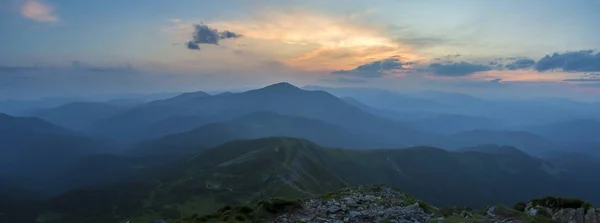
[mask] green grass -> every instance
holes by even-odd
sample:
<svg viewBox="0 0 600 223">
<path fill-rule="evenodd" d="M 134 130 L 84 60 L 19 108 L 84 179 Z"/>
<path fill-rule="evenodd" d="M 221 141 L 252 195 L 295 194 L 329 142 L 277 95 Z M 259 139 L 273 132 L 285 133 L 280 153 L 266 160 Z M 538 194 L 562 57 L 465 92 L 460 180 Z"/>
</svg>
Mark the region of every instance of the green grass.
<svg viewBox="0 0 600 223">
<path fill-rule="evenodd" d="M 553 197 L 549 196 L 542 198 L 534 199 L 531 201 L 533 206 L 538 206 L 546 207 L 550 208 L 554 210 L 560 209 L 571 208 L 575 209 L 580 208 L 584 208 L 587 213 L 587 209 L 593 208 L 591 204 L 580 199 L 571 198 Z"/>
<path fill-rule="evenodd" d="M 182 216 L 203 215 L 214 211 L 224 205 L 245 205 L 271 197 L 302 198 L 320 194 L 326 199 L 333 199 L 340 194 L 326 192 L 358 185 L 382 184 L 402 188 L 402 193 L 413 195 L 405 197 L 405 205 L 417 204 L 427 212 L 445 212 L 428 205 L 445 206 L 454 206 L 459 200 L 463 206 L 480 207 L 493 203 L 512 203 L 527 194 L 521 191 L 535 192 L 547 184 L 534 158 L 520 155 L 516 157 L 475 152 L 455 153 L 428 147 L 416 147 L 405 149 L 385 149 L 364 151 L 324 148 L 305 140 L 282 137 L 272 137 L 254 140 L 236 140 L 203 152 L 171 167 L 171 173 L 154 177 L 154 181 L 142 183 L 138 182 L 114 186 L 103 191 L 81 191 L 62 198 L 55 213 L 68 214 L 75 219 L 107 219 L 111 222 L 139 218 L 146 216 L 172 219 L 176 211 Z M 563 207 L 591 207 L 587 203 L 565 199 L 557 200 L 540 201 Z M 236 212 L 228 216 L 228 220 L 251 219 L 246 215 Z M 81 201 L 92 207 L 78 208 Z M 207 183 L 218 187 L 206 188 Z M 511 172 L 505 169 L 511 163 Z M 519 170 L 516 176 L 512 170 Z M 454 215 L 451 210 L 447 215 Z M 514 184 L 515 180 L 521 183 Z"/>
<path fill-rule="evenodd" d="M 229 222 L 263 222 L 267 220 L 272 219 L 278 214 L 291 211 L 302 207 L 299 200 L 291 200 L 279 198 L 271 198 L 271 199 L 259 202 L 257 205 L 253 206 L 244 205 L 238 206 L 227 206 L 220 209 L 216 213 L 205 215 L 195 215 L 176 221 L 176 223 L 196 223 Z"/>
</svg>

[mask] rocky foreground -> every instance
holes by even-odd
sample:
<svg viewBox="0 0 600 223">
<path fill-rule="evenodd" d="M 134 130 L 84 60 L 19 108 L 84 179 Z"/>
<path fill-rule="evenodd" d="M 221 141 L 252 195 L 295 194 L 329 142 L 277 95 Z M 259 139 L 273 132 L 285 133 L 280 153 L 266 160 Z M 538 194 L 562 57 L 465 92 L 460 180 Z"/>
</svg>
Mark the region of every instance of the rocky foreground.
<svg viewBox="0 0 600 223">
<path fill-rule="evenodd" d="M 600 209 L 593 208 L 587 203 L 575 199 L 546 198 L 533 200 L 529 202 L 518 204 L 513 208 L 495 206 L 480 210 L 472 210 L 464 207 L 442 208 L 436 208 L 414 198 L 401 190 L 379 185 L 349 188 L 326 194 L 322 196 L 294 201 L 279 199 L 273 199 L 261 202 L 256 206 L 225 207 L 215 214 L 204 216 L 192 216 L 178 221 L 178 223 L 205 222 L 262 222 L 281 223 L 302 222 L 333 223 L 384 222 L 388 223 L 423 222 L 499 222 L 526 223 L 531 222 L 600 223 Z"/>
</svg>

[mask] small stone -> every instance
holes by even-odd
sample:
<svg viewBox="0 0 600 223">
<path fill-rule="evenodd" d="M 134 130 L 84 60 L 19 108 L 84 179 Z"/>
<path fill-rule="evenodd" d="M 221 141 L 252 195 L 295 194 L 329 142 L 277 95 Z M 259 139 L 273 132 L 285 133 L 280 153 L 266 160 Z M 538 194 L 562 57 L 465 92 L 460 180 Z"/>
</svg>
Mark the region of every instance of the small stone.
<svg viewBox="0 0 600 223">
<path fill-rule="evenodd" d="M 495 216 L 494 212 L 496 207 L 494 206 L 492 207 L 490 207 L 486 212 L 487 216 L 493 217 Z"/>
<path fill-rule="evenodd" d="M 327 213 L 336 213 L 342 211 L 342 209 L 338 206 L 332 206 L 328 208 L 327 209 Z"/>
</svg>

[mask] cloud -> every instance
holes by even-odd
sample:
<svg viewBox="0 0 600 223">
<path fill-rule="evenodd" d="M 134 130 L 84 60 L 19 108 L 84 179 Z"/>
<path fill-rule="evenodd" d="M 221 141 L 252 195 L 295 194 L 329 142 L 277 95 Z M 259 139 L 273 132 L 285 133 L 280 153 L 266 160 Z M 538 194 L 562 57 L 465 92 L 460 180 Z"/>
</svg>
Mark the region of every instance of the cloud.
<svg viewBox="0 0 600 223">
<path fill-rule="evenodd" d="M 515 59 L 517 60 L 504 66 L 506 68 L 510 70 L 526 69 L 529 68 L 533 67 L 536 63 L 534 60 L 527 58 L 522 58 L 518 59 Z"/>
<path fill-rule="evenodd" d="M 256 14 L 240 20 L 233 19 L 218 21 L 211 21 L 210 25 L 225 30 L 230 30 L 243 34 L 244 39 L 239 41 L 247 44 L 252 51 L 265 57 L 278 58 L 290 66 L 312 71 L 335 70 L 349 70 L 371 61 L 383 60 L 400 54 L 403 61 L 416 61 L 425 60 L 424 56 L 416 54 L 414 45 L 410 43 L 404 43 L 380 24 L 371 24 L 362 18 L 356 17 L 334 16 L 327 14 L 293 9 L 282 11 L 273 10 L 261 11 Z M 418 42 L 427 42 L 436 40 L 424 39 L 414 39 Z"/>
<path fill-rule="evenodd" d="M 478 72 L 489 71 L 493 69 L 492 67 L 486 65 L 476 64 L 470 63 L 465 61 L 458 63 L 451 63 L 447 64 L 435 63 L 429 65 L 425 71 L 430 72 L 434 75 L 439 76 L 444 76 L 453 77 L 470 75 Z"/>
<path fill-rule="evenodd" d="M 563 53 L 555 53 L 551 55 L 547 55 L 539 60 L 534 68 L 538 71 L 561 70 L 567 72 L 596 72 L 600 71 L 600 53 L 594 54 L 594 50 L 582 50 L 580 51 L 575 51 Z"/>
<path fill-rule="evenodd" d="M 242 35 L 234 33 L 235 32 L 227 31 L 227 30 L 220 33 L 219 34 L 220 39 L 225 39 L 238 38 L 242 37 Z"/>
<path fill-rule="evenodd" d="M 193 36 L 192 40 L 187 43 L 187 48 L 192 50 L 196 50 L 200 49 L 199 44 L 204 44 L 219 45 L 220 40 L 240 38 L 242 35 L 229 31 L 228 30 L 220 32 L 216 29 L 211 28 L 204 24 L 194 24 L 194 29 Z"/>
<path fill-rule="evenodd" d="M 355 84 L 360 83 L 367 83 L 367 80 L 361 79 L 353 79 L 341 77 L 337 78 L 329 79 L 324 79 L 320 81 L 326 82 L 330 82 L 345 83 Z"/>
<path fill-rule="evenodd" d="M 564 79 L 563 81 L 570 82 L 600 82 L 600 73 L 587 73 L 582 76 L 583 77 L 577 78 Z"/>
<path fill-rule="evenodd" d="M 191 50 L 200 50 L 200 49 L 199 45 L 191 41 L 190 40 L 187 44 L 187 48 Z"/>
<path fill-rule="evenodd" d="M 394 71 L 399 70 L 406 70 L 408 65 L 412 65 L 414 63 L 408 62 L 403 64 L 398 58 L 390 58 L 388 59 L 382 60 L 369 63 L 361 65 L 351 70 L 343 70 L 333 71 L 332 74 L 339 75 L 343 75 L 360 77 L 371 78 L 376 78 L 384 76 Z"/>
<path fill-rule="evenodd" d="M 58 21 L 58 17 L 54 13 L 54 8 L 51 6 L 35 0 L 27 0 L 27 2 L 21 7 L 20 11 L 21 15 L 27 18 L 40 22 L 53 22 Z"/>
</svg>

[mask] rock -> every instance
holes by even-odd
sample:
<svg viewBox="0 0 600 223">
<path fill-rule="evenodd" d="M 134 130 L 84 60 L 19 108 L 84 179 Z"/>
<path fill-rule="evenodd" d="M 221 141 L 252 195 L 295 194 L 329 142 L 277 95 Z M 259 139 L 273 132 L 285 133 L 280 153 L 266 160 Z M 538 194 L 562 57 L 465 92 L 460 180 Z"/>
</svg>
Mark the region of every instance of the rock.
<svg viewBox="0 0 600 223">
<path fill-rule="evenodd" d="M 446 217 L 439 217 L 443 214 L 453 217 L 447 221 L 482 222 L 513 223 L 526 223 L 532 221 L 534 216 L 538 219 L 569 223 L 600 223 L 600 209 L 590 209 L 586 211 L 584 208 L 572 209 L 555 209 L 538 205 L 533 206 L 532 202 L 525 204 L 524 215 L 515 210 L 499 206 L 476 211 L 466 208 L 459 208 L 443 212 L 433 207 L 425 207 L 422 203 L 400 191 L 384 186 L 363 186 L 355 188 L 347 188 L 324 197 L 311 198 L 302 200 L 302 208 L 276 216 L 272 223 L 310 222 L 321 223 L 349 223 L 372 222 L 407 223 L 432 222 L 446 222 Z"/>
<path fill-rule="evenodd" d="M 569 223 L 585 223 L 585 212 L 584 208 L 580 208 L 576 209 L 562 209 L 557 211 L 553 214 L 552 219 L 562 222 Z"/>
<path fill-rule="evenodd" d="M 589 209 L 585 216 L 585 222 L 588 223 L 595 223 L 599 222 L 600 223 L 600 209 Z"/>
<path fill-rule="evenodd" d="M 348 217 L 352 219 L 356 218 L 361 215 L 361 213 L 357 211 L 350 211 L 350 212 Z"/>
<path fill-rule="evenodd" d="M 351 223 L 366 222 L 427 222 L 433 217 L 433 213 L 426 213 L 414 199 L 409 203 L 405 202 L 406 197 L 404 193 L 385 186 L 364 186 L 356 188 L 349 188 L 339 191 L 333 196 L 309 199 L 304 201 L 301 210 L 291 213 L 287 213 L 277 217 L 271 222 L 296 222 L 305 218 L 315 219 L 311 222 L 327 222 L 338 223 L 347 222 Z"/>
<path fill-rule="evenodd" d="M 327 212 L 330 213 L 336 213 L 342 211 L 342 209 L 338 206 L 331 206 L 327 208 Z"/>
<path fill-rule="evenodd" d="M 491 206 L 493 207 L 488 208 L 486 212 L 486 215 L 492 217 L 496 216 L 495 215 L 494 212 L 496 207 L 495 206 Z"/>
</svg>

